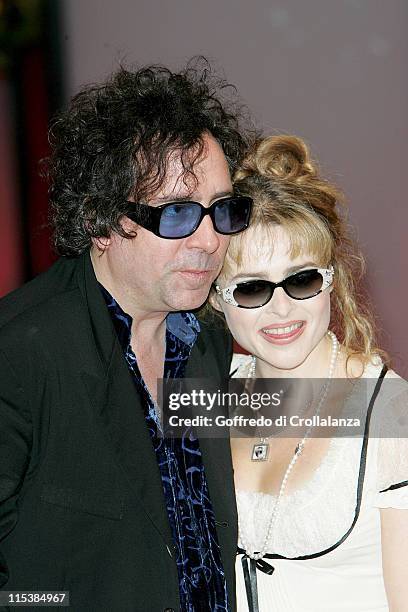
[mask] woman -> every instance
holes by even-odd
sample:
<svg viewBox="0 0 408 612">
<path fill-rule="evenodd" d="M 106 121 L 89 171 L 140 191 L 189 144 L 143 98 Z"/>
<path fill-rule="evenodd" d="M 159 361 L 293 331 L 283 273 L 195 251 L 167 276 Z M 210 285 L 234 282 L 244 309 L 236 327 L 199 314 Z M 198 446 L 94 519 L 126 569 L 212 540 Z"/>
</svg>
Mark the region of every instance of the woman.
<svg viewBox="0 0 408 612">
<path fill-rule="evenodd" d="M 232 437 L 232 447 L 239 521 L 239 554 L 237 558 L 237 588 L 238 610 L 326 612 L 330 610 L 403 612 L 408 609 L 408 444 L 395 424 L 402 428 L 407 420 L 408 393 L 406 383 L 386 367 L 387 356 L 375 346 L 373 320 L 358 291 L 363 263 L 348 237 L 347 226 L 337 210 L 338 192 L 333 185 L 321 178 L 304 142 L 296 137 L 282 136 L 262 139 L 247 157 L 235 178 L 236 190 L 255 199 L 250 229 L 232 239 L 211 303 L 222 312 L 234 338 L 250 355 L 234 355 L 233 376 L 243 378 L 299 379 L 296 409 L 315 418 L 337 405 L 349 416 L 362 408 L 364 437 L 340 437 L 334 428 L 323 438 L 313 424 L 285 438 L 259 432 L 259 438 Z M 315 379 L 323 379 L 318 392 L 311 391 L 307 383 Z M 330 381 L 343 379 L 343 389 L 329 389 Z"/>
</svg>

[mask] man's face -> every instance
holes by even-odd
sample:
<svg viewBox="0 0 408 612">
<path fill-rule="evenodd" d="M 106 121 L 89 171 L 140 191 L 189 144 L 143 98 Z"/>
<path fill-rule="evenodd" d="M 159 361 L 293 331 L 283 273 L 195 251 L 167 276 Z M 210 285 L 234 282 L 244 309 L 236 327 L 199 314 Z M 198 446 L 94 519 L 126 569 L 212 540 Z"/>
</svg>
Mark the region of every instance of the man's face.
<svg viewBox="0 0 408 612">
<path fill-rule="evenodd" d="M 127 305 L 147 313 L 164 312 L 193 309 L 201 306 L 206 299 L 212 282 L 219 274 L 230 238 L 216 232 L 208 214 L 193 234 L 185 238 L 173 240 L 161 238 L 124 217 L 121 223 L 126 231 L 136 231 L 137 235 L 132 239 L 124 239 L 114 232 L 107 242 L 106 250 L 101 257 L 104 261 L 102 274 L 98 274 L 98 257 L 94 257 L 98 279 L 110 290 L 123 307 Z M 180 178 L 183 170 L 179 154 L 176 152 L 170 156 L 167 175 L 161 188 L 148 203 L 154 207 L 181 197 L 199 202 L 208 208 L 215 200 L 233 193 L 227 162 L 220 146 L 212 136 L 204 135 L 205 150 L 201 158 L 195 163 L 194 172 L 197 178 L 197 185 L 192 193 Z"/>
</svg>

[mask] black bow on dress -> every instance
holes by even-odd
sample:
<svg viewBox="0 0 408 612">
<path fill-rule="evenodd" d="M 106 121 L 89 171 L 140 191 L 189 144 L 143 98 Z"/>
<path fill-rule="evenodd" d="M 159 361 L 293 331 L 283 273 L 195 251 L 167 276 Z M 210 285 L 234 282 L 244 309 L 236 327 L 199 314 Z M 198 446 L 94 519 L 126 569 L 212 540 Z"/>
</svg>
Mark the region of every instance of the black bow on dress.
<svg viewBox="0 0 408 612">
<path fill-rule="evenodd" d="M 257 584 L 257 575 L 256 570 L 258 569 L 266 574 L 270 575 L 274 572 L 274 568 L 263 558 L 256 560 L 249 557 L 243 549 L 238 548 L 238 554 L 243 554 L 241 561 L 243 569 L 249 612 L 259 612 L 259 608 Z"/>
</svg>

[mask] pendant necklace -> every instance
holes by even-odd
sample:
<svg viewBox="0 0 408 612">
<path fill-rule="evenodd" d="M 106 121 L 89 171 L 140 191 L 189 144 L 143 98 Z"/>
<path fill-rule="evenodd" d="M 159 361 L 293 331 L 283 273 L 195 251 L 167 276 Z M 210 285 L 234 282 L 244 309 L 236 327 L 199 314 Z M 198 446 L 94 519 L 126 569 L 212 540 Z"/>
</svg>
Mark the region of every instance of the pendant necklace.
<svg viewBox="0 0 408 612">
<path fill-rule="evenodd" d="M 292 458 L 288 465 L 282 480 L 277 499 L 269 520 L 265 538 L 260 550 L 256 552 L 246 539 L 243 528 L 242 522 L 238 512 L 238 524 L 241 543 L 243 548 L 248 556 L 255 560 L 261 559 L 268 551 L 270 544 L 271 537 L 274 532 L 274 528 L 278 514 L 279 507 L 285 491 L 288 479 L 292 470 L 298 459 L 302 454 L 305 443 L 311 432 L 313 426 L 310 426 L 303 437 L 297 445 Z M 333 332 L 327 331 L 332 343 L 331 355 L 327 381 L 323 387 L 318 405 L 314 414 L 318 415 L 327 396 L 331 381 L 333 377 L 339 349 L 339 344 L 337 338 Z M 267 438 L 261 438 L 260 443 L 253 446 L 252 457 L 254 454 L 256 447 L 260 447 L 260 454 L 265 453 L 267 458 L 269 450 L 269 443 Z M 253 355 L 248 377 L 255 378 L 256 359 Z M 254 459 L 257 460 L 267 460 L 265 459 Z"/>
<path fill-rule="evenodd" d="M 337 338 L 333 332 L 327 331 L 328 334 L 332 342 L 332 346 L 329 370 L 327 379 L 325 384 L 322 388 L 320 400 L 314 415 L 318 415 L 319 414 L 327 394 L 331 379 L 332 379 L 337 358 L 338 350 L 338 342 Z M 256 462 L 268 460 L 270 446 L 268 437 L 261 437 L 259 441 L 253 445 L 251 460 Z M 248 378 L 255 379 L 256 377 L 256 355 L 251 355 L 251 362 L 248 373 Z M 304 445 L 304 441 L 310 434 L 312 428 L 310 425 L 304 437 L 297 446 L 295 450 L 295 454 L 297 452 L 299 447 Z M 305 409 L 309 408 L 312 402 L 311 401 Z"/>
<path fill-rule="evenodd" d="M 242 522 L 238 512 L 238 524 L 241 543 L 242 547 L 250 558 L 257 560 L 262 558 L 267 553 L 278 514 L 279 507 L 284 494 L 289 476 L 298 459 L 302 454 L 305 443 L 311 432 L 313 426 L 310 426 L 303 437 L 297 445 L 292 458 L 288 465 L 282 480 L 277 499 L 269 520 L 265 538 L 260 550 L 257 552 L 251 547 L 246 539 L 243 528 Z M 327 396 L 332 378 L 334 374 L 339 348 L 339 344 L 337 338 L 333 332 L 327 331 L 332 343 L 331 355 L 328 376 L 324 386 L 314 415 L 318 415 Z M 261 438 L 260 442 L 254 445 L 252 453 L 252 458 L 254 457 L 255 449 L 259 447 L 259 456 L 266 455 L 266 459 L 260 458 L 253 459 L 256 461 L 266 461 L 269 451 L 269 445 L 268 438 Z M 253 355 L 251 365 L 248 376 L 255 379 L 256 359 Z"/>
</svg>

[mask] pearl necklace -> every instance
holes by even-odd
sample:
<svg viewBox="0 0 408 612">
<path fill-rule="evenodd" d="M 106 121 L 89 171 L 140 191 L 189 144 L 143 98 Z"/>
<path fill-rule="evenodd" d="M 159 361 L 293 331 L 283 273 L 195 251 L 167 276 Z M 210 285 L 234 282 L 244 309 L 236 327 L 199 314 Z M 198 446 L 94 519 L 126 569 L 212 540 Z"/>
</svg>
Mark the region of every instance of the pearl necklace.
<svg viewBox="0 0 408 612">
<path fill-rule="evenodd" d="M 264 542 L 263 543 L 259 552 L 257 552 L 249 547 L 243 532 L 243 527 L 238 512 L 238 524 L 241 543 L 243 548 L 248 556 L 255 560 L 263 558 L 268 551 L 271 539 L 277 519 L 279 507 L 285 491 L 288 479 L 293 468 L 303 451 L 305 443 L 312 430 L 312 426 L 309 426 L 305 434 L 296 447 L 294 454 L 287 468 L 283 477 L 275 505 L 271 514 Z M 327 331 L 332 343 L 331 355 L 327 380 L 322 389 L 321 395 L 314 415 L 318 415 L 327 396 L 331 381 L 333 377 L 339 349 L 339 344 L 337 338 L 333 332 Z M 250 368 L 248 374 L 248 378 L 255 378 L 256 362 L 256 357 L 252 354 Z"/>
</svg>

